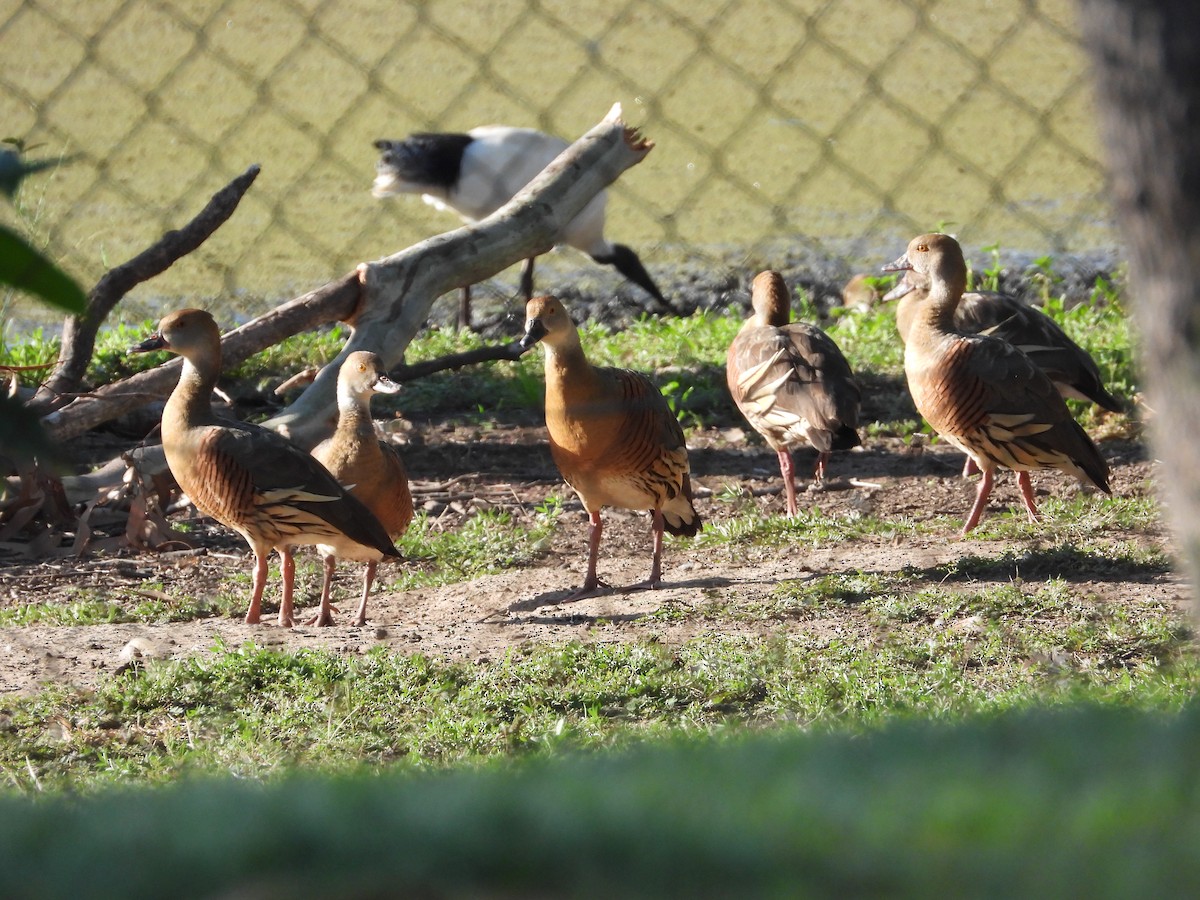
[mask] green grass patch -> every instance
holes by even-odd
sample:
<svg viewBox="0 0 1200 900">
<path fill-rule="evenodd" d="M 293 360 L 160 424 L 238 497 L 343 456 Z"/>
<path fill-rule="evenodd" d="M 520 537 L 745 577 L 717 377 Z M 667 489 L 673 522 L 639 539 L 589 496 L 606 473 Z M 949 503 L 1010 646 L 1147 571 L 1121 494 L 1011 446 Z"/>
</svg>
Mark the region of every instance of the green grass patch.
<svg viewBox="0 0 1200 900">
<path fill-rule="evenodd" d="M 253 646 L 226 647 L 176 662 L 156 662 L 102 681 L 96 693 L 78 694 L 54 687 L 30 698 L 8 698 L 0 724 L 0 766 L 12 789 L 89 789 L 130 779 L 166 782 L 195 771 L 271 779 L 301 767 L 343 772 L 373 763 L 408 768 L 615 747 L 676 736 L 791 727 L 865 729 L 911 715 L 957 719 L 1015 709 L 1083 701 L 1164 710 L 1179 709 L 1200 687 L 1200 664 L 1184 613 L 1158 600 L 1115 604 L 1076 592 L 1064 581 L 972 585 L 930 584 L 917 574 L 846 573 L 780 583 L 768 602 L 734 610 L 713 607 L 690 612 L 715 624 L 714 630 L 672 648 L 651 639 L 527 647 L 485 664 L 395 654 L 382 647 L 358 658 L 320 650 L 286 652 Z M 721 621 L 762 621 L 761 633 L 723 634 Z"/>
<path fill-rule="evenodd" d="M 819 546 L 871 536 L 895 537 L 901 535 L 957 533 L 970 506 L 965 503 L 961 515 L 939 515 L 919 520 L 903 517 L 888 519 L 854 513 L 833 516 L 816 508 L 802 508 L 790 519 L 780 514 L 768 514 L 744 496 L 735 484 L 715 496 L 716 501 L 730 504 L 738 515 L 707 523 L 704 529 L 693 541 L 699 547 L 796 544 L 803 546 Z M 1155 532 L 1162 529 L 1161 511 L 1154 496 L 1110 496 L 1078 492 L 1066 498 L 1047 497 L 1039 503 L 1044 522 L 1033 524 L 1020 504 L 1003 511 L 991 511 L 970 534 L 972 539 L 1004 540 L 1043 539 L 1048 524 L 1060 538 L 1083 544 L 1103 532 Z"/>
<path fill-rule="evenodd" d="M 558 502 L 550 501 L 539 508 L 531 519 L 519 519 L 505 511 L 487 510 L 470 517 L 453 530 L 439 530 L 430 518 L 423 514 L 416 516 L 399 543 L 402 552 L 410 562 L 400 567 L 400 574 L 387 582 L 388 590 L 401 590 L 454 583 L 530 564 L 547 548 L 561 510 Z"/>
<path fill-rule="evenodd" d="M 183 593 L 166 591 L 161 584 L 145 584 L 142 589 L 122 589 L 100 593 L 82 590 L 71 591 L 66 597 L 47 600 L 22 601 L 0 609 L 0 627 L 14 627 L 38 625 L 68 626 L 83 626 L 137 622 L 146 624 L 191 621 L 196 619 L 232 614 L 245 605 L 244 592 L 223 592 L 214 597 L 196 597 Z M 249 577 L 243 577 L 248 589 Z"/>
<path fill-rule="evenodd" d="M 64 600 L 48 601 L 22 602 L 0 609 L 0 626 L 7 627 L 39 624 L 56 625 L 88 625 L 135 621 L 134 617 L 118 603 L 79 592 L 74 592 Z"/>
<path fill-rule="evenodd" d="M 873 516 L 853 514 L 831 515 L 816 508 L 800 508 L 794 517 L 766 514 L 759 507 L 732 493 L 717 497 L 738 505 L 736 516 L 708 522 L 700 533 L 689 541 L 693 547 L 706 548 L 725 546 L 736 547 L 750 545 L 773 547 L 786 545 L 819 546 L 871 536 L 892 537 L 903 534 L 914 534 L 949 526 L 950 519 L 943 517 L 918 523 L 908 518 L 885 520 Z"/>
<path fill-rule="evenodd" d="M 1045 533 L 1049 526 L 1057 536 L 1083 543 L 1097 533 L 1108 531 L 1148 533 L 1162 530 L 1161 509 L 1155 497 L 1143 495 L 1124 496 L 1078 491 L 1065 498 L 1051 497 L 1039 499 L 1038 508 L 1043 517 L 1042 523 L 1032 523 L 1019 501 L 1001 514 L 989 513 L 972 532 L 972 538 L 1001 539 L 1035 538 Z M 964 519 L 969 509 L 965 507 L 962 514 Z"/>
</svg>

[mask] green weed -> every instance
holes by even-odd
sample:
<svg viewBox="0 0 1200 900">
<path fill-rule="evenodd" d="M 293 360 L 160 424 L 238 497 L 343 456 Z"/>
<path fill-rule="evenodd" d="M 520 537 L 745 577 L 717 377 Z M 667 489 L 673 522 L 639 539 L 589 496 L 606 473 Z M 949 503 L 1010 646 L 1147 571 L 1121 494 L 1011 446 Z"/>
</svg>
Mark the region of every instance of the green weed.
<svg viewBox="0 0 1200 900">
<path fill-rule="evenodd" d="M 485 666 L 377 651 L 358 658 L 324 651 L 215 646 L 214 653 L 138 668 L 104 681 L 95 695 L 50 689 L 34 698 L 11 698 L 0 748 L 0 765 L 10 773 L 32 769 L 43 787 L 88 789 L 123 779 L 172 780 L 185 773 L 222 772 L 268 780 L 299 767 L 341 771 L 379 764 L 412 767 L 620 745 L 673 735 L 793 726 L 864 728 L 907 714 L 959 718 L 985 712 L 1082 699 L 1175 710 L 1193 696 L 1200 670 L 1178 612 L 1145 606 L 1132 617 L 1115 608 L 1076 600 L 1057 583 L 1027 589 L 1008 584 L 965 594 L 939 587 L 906 594 L 900 584 L 869 578 L 803 586 L 792 600 L 847 619 L 836 635 L 799 627 L 766 638 L 709 634 L 671 649 L 655 642 L 587 643 L 528 648 Z M 1059 626 L 1064 617 L 1077 622 L 1065 631 Z"/>
<path fill-rule="evenodd" d="M 410 563 L 400 567 L 399 574 L 388 582 L 388 590 L 404 590 L 424 586 L 434 586 L 466 580 L 532 563 L 549 545 L 549 539 L 560 513 L 560 505 L 549 502 L 540 506 L 532 520 L 518 520 L 510 513 L 502 511 L 484 511 L 466 519 L 456 529 L 443 531 L 436 528 L 434 520 L 423 514 L 416 517 L 398 544 Z"/>
</svg>

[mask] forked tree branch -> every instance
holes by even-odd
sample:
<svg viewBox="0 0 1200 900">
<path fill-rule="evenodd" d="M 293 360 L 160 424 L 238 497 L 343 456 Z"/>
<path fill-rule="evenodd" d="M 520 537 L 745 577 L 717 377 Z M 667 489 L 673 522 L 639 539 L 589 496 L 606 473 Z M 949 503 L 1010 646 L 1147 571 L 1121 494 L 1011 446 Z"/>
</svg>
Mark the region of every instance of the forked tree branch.
<svg viewBox="0 0 1200 900">
<path fill-rule="evenodd" d="M 213 196 L 200 213 L 181 229 L 168 231 L 154 244 L 126 262 L 106 272 L 88 294 L 85 315 L 67 317 L 62 330 L 62 348 L 55 368 L 28 404 L 37 415 L 44 415 L 65 405 L 79 388 L 93 353 L 99 328 L 117 303 L 136 286 L 164 272 L 178 260 L 197 249 L 230 217 L 260 172 L 259 165 L 253 165 Z"/>
<path fill-rule="evenodd" d="M 313 382 L 295 402 L 266 423 L 307 447 L 315 444 L 326 431 L 336 405 L 336 374 L 347 353 L 364 348 L 378 352 L 390 369 L 398 365 L 437 297 L 457 287 L 479 282 L 524 259 L 551 250 L 557 235 L 596 195 L 629 168 L 641 161 L 654 145 L 622 122 L 618 103 L 605 118 L 574 143 L 507 204 L 482 221 L 427 240 L 385 259 L 360 265 L 356 271 L 281 306 L 227 334 L 222 341 L 223 364 L 230 367 L 289 336 L 334 321 L 348 322 L 354 331 L 339 356 L 325 365 Z M 78 398 L 42 419 L 46 430 L 57 441 L 75 437 L 154 398 L 166 397 L 176 383 L 179 361 L 175 360 Z"/>
</svg>

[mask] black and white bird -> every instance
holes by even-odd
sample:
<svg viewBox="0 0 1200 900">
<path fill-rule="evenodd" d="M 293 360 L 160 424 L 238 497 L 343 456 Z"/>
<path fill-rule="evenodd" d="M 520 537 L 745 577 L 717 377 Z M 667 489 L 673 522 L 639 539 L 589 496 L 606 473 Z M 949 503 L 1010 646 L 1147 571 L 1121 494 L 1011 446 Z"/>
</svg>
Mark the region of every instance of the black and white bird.
<svg viewBox="0 0 1200 900">
<path fill-rule="evenodd" d="M 381 151 L 372 193 L 378 198 L 399 194 L 420 193 L 428 204 L 455 212 L 467 223 L 479 221 L 503 206 L 568 146 L 566 141 L 533 129 L 492 125 L 479 127 L 465 133 L 415 133 L 403 140 L 376 140 L 375 147 Z M 661 313 L 670 310 L 660 291 L 634 251 L 625 245 L 610 242 L 603 236 L 607 191 L 601 191 L 559 234 L 555 244 L 566 244 L 582 251 L 598 263 L 614 266 L 623 276 L 646 291 L 658 303 Z M 521 292 L 526 301 L 532 297 L 534 259 L 526 260 L 521 277 Z M 470 316 L 469 286 L 464 288 L 459 324 L 468 325 Z"/>
</svg>

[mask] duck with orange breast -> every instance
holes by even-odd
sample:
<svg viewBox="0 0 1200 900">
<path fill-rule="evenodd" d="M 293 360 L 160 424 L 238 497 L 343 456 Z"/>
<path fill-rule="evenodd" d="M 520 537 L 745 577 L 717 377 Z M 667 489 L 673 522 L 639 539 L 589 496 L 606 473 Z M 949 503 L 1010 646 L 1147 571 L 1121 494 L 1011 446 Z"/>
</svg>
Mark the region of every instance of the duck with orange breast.
<svg viewBox="0 0 1200 900">
<path fill-rule="evenodd" d="M 394 394 L 401 387 L 390 379 L 380 356 L 371 351 L 355 351 L 348 354 L 340 367 L 337 390 L 339 417 L 333 434 L 312 449 L 312 454 L 357 499 L 367 506 L 394 542 L 404 534 L 412 520 L 414 511 L 406 468 L 392 445 L 378 438 L 370 411 L 370 398 L 377 393 Z M 318 544 L 318 550 L 323 555 L 325 569 L 319 611 L 308 624 L 323 626 L 332 624 L 331 589 L 337 554 L 337 547 Z M 380 557 L 369 548 L 360 548 L 354 559 L 366 562 L 361 598 L 352 624 L 365 626 L 368 599 Z"/>
<path fill-rule="evenodd" d="M 993 486 L 995 469 L 1001 465 L 1016 471 L 1025 508 L 1032 522 L 1040 521 L 1029 472 L 1036 469 L 1055 468 L 1109 494 L 1109 466 L 1087 433 L 1075 422 L 1053 381 L 1024 352 L 1003 340 L 989 335 L 963 333 L 955 323 L 955 314 L 966 287 L 966 263 L 959 243 L 946 234 L 931 233 L 915 237 L 904 254 L 883 271 L 911 271 L 929 285 L 913 313 L 905 350 L 906 379 L 916 407 L 938 434 L 967 454 L 982 473 L 974 504 L 961 532 L 965 536 L 980 521 Z"/>
<path fill-rule="evenodd" d="M 564 479 L 576 491 L 590 519 L 589 552 L 585 582 L 568 600 L 590 596 L 603 586 L 596 572 L 602 532 L 601 510 L 604 506 L 651 511 L 654 556 L 648 581 L 638 587 L 658 588 L 661 582 L 661 559 L 664 530 L 676 535 L 695 536 L 702 522 L 694 506 L 687 449 L 682 429 L 659 390 L 644 374 L 624 369 L 592 366 L 585 355 L 576 326 L 560 301 L 550 295 L 530 299 L 521 347 L 527 349 L 540 342 L 545 346 L 546 418 L 551 454 Z"/>
</svg>

